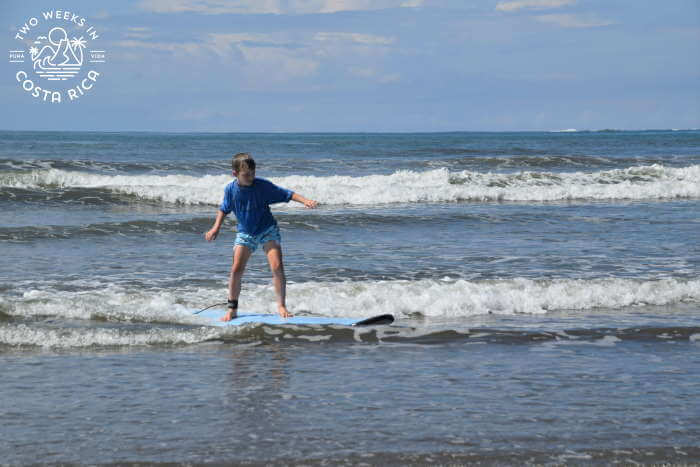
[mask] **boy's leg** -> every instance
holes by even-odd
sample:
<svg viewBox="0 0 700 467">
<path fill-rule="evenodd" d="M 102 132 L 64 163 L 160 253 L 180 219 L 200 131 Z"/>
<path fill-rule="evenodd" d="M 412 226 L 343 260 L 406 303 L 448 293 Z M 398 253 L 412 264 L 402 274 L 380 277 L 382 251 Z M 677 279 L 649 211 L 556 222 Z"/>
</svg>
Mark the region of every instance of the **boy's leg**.
<svg viewBox="0 0 700 467">
<path fill-rule="evenodd" d="M 232 264 L 229 278 L 228 291 L 228 300 L 238 300 L 241 289 L 242 278 L 247 262 L 253 252 L 247 247 L 243 245 L 236 245 L 234 248 Z M 227 314 L 220 320 L 224 321 L 228 321 L 232 319 L 236 316 L 237 309 L 228 309 Z"/>
<path fill-rule="evenodd" d="M 286 307 L 286 280 L 283 263 L 281 245 L 276 241 L 272 240 L 265 243 L 263 247 L 269 263 L 273 278 L 273 284 L 277 298 L 278 312 L 284 318 L 293 316 L 288 311 Z"/>
</svg>

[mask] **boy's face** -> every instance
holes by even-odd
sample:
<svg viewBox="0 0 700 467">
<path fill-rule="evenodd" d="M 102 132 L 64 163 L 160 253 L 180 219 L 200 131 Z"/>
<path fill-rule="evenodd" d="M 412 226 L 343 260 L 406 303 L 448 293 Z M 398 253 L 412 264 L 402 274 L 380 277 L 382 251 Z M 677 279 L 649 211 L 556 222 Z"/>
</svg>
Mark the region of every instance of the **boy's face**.
<svg viewBox="0 0 700 467">
<path fill-rule="evenodd" d="M 244 186 L 248 186 L 252 185 L 255 178 L 255 169 L 251 170 L 247 167 L 243 167 L 240 171 L 233 171 L 233 175 L 237 178 L 239 185 Z"/>
</svg>

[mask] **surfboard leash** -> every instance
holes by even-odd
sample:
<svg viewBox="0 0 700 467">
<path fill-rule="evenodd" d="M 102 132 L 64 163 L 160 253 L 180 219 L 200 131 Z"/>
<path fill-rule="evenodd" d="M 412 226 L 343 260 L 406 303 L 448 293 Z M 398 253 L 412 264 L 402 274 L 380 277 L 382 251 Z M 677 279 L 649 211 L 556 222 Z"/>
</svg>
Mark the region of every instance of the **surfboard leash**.
<svg viewBox="0 0 700 467">
<path fill-rule="evenodd" d="M 201 313 L 201 312 L 217 306 L 227 305 L 227 302 L 223 302 L 225 303 L 217 303 L 209 306 L 193 313 L 193 314 L 197 314 Z"/>
</svg>

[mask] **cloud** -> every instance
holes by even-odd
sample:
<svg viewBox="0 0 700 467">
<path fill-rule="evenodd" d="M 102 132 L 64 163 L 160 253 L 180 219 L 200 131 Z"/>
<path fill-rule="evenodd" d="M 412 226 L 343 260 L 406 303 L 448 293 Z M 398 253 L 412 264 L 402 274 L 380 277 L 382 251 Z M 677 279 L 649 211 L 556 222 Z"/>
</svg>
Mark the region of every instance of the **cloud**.
<svg viewBox="0 0 700 467">
<path fill-rule="evenodd" d="M 603 19 L 590 15 L 558 14 L 548 14 L 546 15 L 540 15 L 535 17 L 538 21 L 556 25 L 563 28 L 590 28 L 607 26 L 615 24 L 615 22 Z"/>
<path fill-rule="evenodd" d="M 217 0 L 142 0 L 139 6 L 143 9 L 158 13 L 195 13 L 208 14 L 212 15 L 229 13 L 234 14 L 247 14 L 266 13 L 281 14 L 282 12 L 280 1 L 274 0 L 241 1 Z"/>
<path fill-rule="evenodd" d="M 224 56 L 229 54 L 235 49 L 240 49 L 241 46 L 249 48 L 258 47 L 291 48 L 295 44 L 286 36 L 258 33 L 209 33 L 206 39 L 206 45 L 219 55 Z"/>
<path fill-rule="evenodd" d="M 548 9 L 552 9 L 575 4 L 577 0 L 516 0 L 518 1 L 499 2 L 496 7 L 497 11 L 510 12 L 514 12 L 523 9 L 541 10 Z"/>
<path fill-rule="evenodd" d="M 359 77 L 375 81 L 382 84 L 393 83 L 400 81 L 400 74 L 396 73 L 383 74 L 373 68 L 361 67 L 351 67 L 347 70 L 352 74 Z"/>
<path fill-rule="evenodd" d="M 296 77 L 307 77 L 317 74 L 322 63 L 339 59 L 343 62 L 361 62 L 368 57 L 376 57 L 387 53 L 389 46 L 395 42 L 395 38 L 377 35 L 347 32 L 317 32 L 311 36 L 305 35 L 247 33 L 210 34 L 208 42 L 211 49 L 222 55 L 227 54 L 240 53 L 244 62 L 250 67 L 251 76 L 255 74 L 264 76 L 265 81 L 280 82 Z M 390 82 L 398 80 L 398 75 L 378 73 L 374 70 L 370 73 L 354 73 L 379 82 Z"/>
<path fill-rule="evenodd" d="M 318 41 L 341 42 L 347 42 L 368 45 L 389 45 L 395 42 L 395 38 L 376 35 L 355 33 L 339 32 L 319 32 L 315 34 L 314 39 Z"/>
<path fill-rule="evenodd" d="M 214 52 L 218 55 L 223 56 L 229 55 L 236 50 L 246 49 L 277 48 L 292 51 L 305 51 L 309 53 L 315 53 L 321 50 L 327 51 L 341 48 L 346 51 L 350 48 L 362 48 L 363 51 L 375 49 L 384 49 L 395 42 L 395 38 L 377 35 L 347 32 L 318 32 L 312 35 L 292 35 L 285 33 L 209 33 L 200 42 L 165 42 L 137 40 L 133 35 L 150 33 L 148 28 L 129 28 L 125 35 L 131 39 L 114 42 L 117 47 L 171 51 L 186 50 L 192 52 Z"/>
<path fill-rule="evenodd" d="M 258 80 L 262 77 L 265 81 L 272 82 L 282 82 L 287 81 L 292 78 L 305 77 L 316 74 L 319 67 L 320 63 L 312 57 L 310 57 L 300 51 L 284 48 L 264 47 L 266 48 L 239 46 L 239 49 L 243 55 L 244 59 L 248 66 L 253 67 L 249 70 L 251 79 Z"/>
<path fill-rule="evenodd" d="M 281 34 L 245 33 L 213 33 L 208 35 L 205 46 L 222 56 L 233 55 L 240 55 L 246 66 L 245 72 L 252 81 L 263 77 L 266 82 L 283 82 L 292 78 L 309 76 L 315 74 L 319 66 L 319 62 L 302 47 L 296 45 L 294 39 Z"/>
<path fill-rule="evenodd" d="M 129 39 L 129 40 L 116 41 L 111 44 L 121 48 L 127 49 L 132 52 L 139 50 L 148 50 L 166 52 L 171 52 L 177 55 L 196 54 L 202 51 L 202 44 L 195 42 L 184 42 L 180 43 L 168 42 L 140 41 L 142 40 Z"/>
<path fill-rule="evenodd" d="M 393 45 L 396 41 L 395 37 L 390 37 L 370 34 L 343 32 L 316 32 L 305 44 L 305 49 L 314 56 L 333 66 L 344 68 L 351 66 L 361 68 L 371 65 L 375 66 L 394 51 Z"/>
<path fill-rule="evenodd" d="M 125 38 L 136 39 L 147 39 L 152 37 L 152 30 L 147 27 L 128 27 L 126 32 L 124 34 Z"/>
<path fill-rule="evenodd" d="M 546 14 L 534 16 L 536 20 L 544 23 L 553 24 L 563 28 L 588 28 L 601 27 L 615 24 L 615 22 L 599 18 L 589 14 Z M 530 10 L 543 10 L 559 8 L 575 4 L 577 0 L 517 0 L 511 1 L 499 2 L 496 7 L 497 11 L 508 12 L 516 12 L 523 9 Z"/>
<path fill-rule="evenodd" d="M 325 73 L 348 73 L 365 80 L 382 84 L 400 82 L 401 75 L 382 65 L 384 58 L 393 51 L 392 46 L 396 41 L 395 37 L 351 32 L 287 32 L 270 33 L 209 33 L 199 39 L 184 42 L 140 40 L 136 38 L 128 38 L 113 43 L 119 56 L 126 60 L 152 62 L 156 53 L 171 55 L 173 66 L 178 67 L 184 62 L 189 70 L 196 61 L 200 67 L 219 66 L 234 69 L 237 85 L 246 89 L 269 89 L 283 83 L 306 79 L 311 86 L 315 82 L 307 80 Z M 147 33 L 145 29 L 133 28 L 133 33 Z"/>
<path fill-rule="evenodd" d="M 180 13 L 189 12 L 214 15 L 219 14 L 307 14 L 334 13 L 344 11 L 358 11 L 377 10 L 389 8 L 406 8 L 421 7 L 425 0 L 142 0 L 139 6 L 143 9 L 158 13 Z"/>
</svg>

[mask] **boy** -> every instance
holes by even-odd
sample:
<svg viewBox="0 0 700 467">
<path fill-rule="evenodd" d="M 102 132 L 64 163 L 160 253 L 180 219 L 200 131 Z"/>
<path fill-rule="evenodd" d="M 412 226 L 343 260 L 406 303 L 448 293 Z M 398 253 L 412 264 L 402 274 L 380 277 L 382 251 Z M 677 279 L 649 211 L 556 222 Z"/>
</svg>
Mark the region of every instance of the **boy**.
<svg viewBox="0 0 700 467">
<path fill-rule="evenodd" d="M 250 255 L 262 244 L 267 257 L 273 277 L 273 283 L 277 299 L 278 313 L 285 318 L 291 316 L 286 307 L 286 280 L 283 267 L 280 232 L 276 221 L 271 214 L 269 205 L 274 203 L 294 201 L 304 204 L 308 208 L 315 208 L 318 203 L 289 190 L 277 186 L 267 180 L 255 177 L 255 161 L 248 153 L 238 153 L 232 159 L 233 176 L 237 179 L 226 186 L 224 197 L 213 226 L 205 235 L 207 241 L 215 240 L 224 219 L 232 210 L 235 214 L 238 221 L 238 231 L 234 245 L 233 258 L 228 287 L 228 311 L 221 321 L 229 321 L 236 317 L 243 273 Z"/>
</svg>

